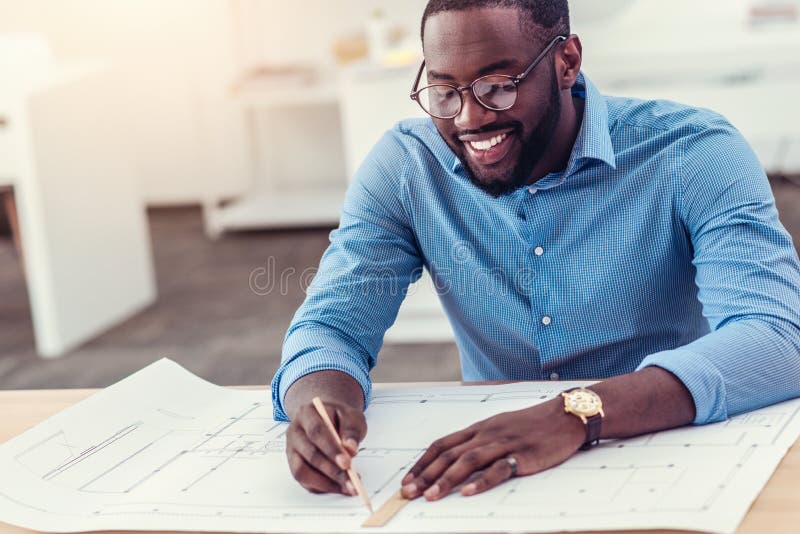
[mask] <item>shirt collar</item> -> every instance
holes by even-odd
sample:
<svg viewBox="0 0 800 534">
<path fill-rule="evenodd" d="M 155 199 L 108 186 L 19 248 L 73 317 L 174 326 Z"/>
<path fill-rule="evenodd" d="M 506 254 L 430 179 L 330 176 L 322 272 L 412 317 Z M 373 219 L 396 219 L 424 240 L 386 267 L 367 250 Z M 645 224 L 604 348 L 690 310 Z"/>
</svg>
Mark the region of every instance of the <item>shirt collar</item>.
<svg viewBox="0 0 800 534">
<path fill-rule="evenodd" d="M 537 190 L 546 189 L 560 184 L 570 175 L 575 172 L 584 160 L 591 159 L 601 161 L 615 169 L 616 163 L 614 151 L 609 131 L 608 112 L 605 99 L 598 91 L 592 82 L 581 71 L 573 87 L 573 93 L 581 95 L 585 99 L 584 106 L 584 114 L 580 130 L 577 136 L 565 171 L 548 174 L 529 188 Z M 451 169 L 456 173 L 461 167 L 461 161 L 453 154 Z"/>
<path fill-rule="evenodd" d="M 584 97 L 584 112 L 581 126 L 578 133 L 565 170 L 548 174 L 527 188 L 532 192 L 551 188 L 562 184 L 565 180 L 579 169 L 586 160 L 596 160 L 606 164 L 612 168 L 616 169 L 616 160 L 609 130 L 607 105 L 605 99 L 598 91 L 592 82 L 581 72 L 578 76 L 572 90 L 574 94 L 578 94 Z"/>
<path fill-rule="evenodd" d="M 615 155 L 610 133 L 608 118 L 608 111 L 605 98 L 598 91 L 592 82 L 581 71 L 573 88 L 573 92 L 583 92 L 585 96 L 584 113 L 582 124 L 575 142 L 567 167 L 566 175 L 573 172 L 576 164 L 585 159 L 594 159 L 605 163 L 615 169 L 616 165 Z"/>
</svg>

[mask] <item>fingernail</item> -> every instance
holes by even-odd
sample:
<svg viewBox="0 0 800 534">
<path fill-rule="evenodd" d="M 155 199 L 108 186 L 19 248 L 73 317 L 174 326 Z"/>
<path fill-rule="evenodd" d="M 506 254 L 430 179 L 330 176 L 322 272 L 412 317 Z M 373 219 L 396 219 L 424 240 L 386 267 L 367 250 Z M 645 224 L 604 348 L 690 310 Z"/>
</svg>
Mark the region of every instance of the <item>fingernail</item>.
<svg viewBox="0 0 800 534">
<path fill-rule="evenodd" d="M 355 496 L 357 493 L 355 487 L 352 482 L 348 480 L 345 485 L 347 491 L 351 496 Z"/>
<path fill-rule="evenodd" d="M 402 479 L 401 484 L 404 485 L 408 484 L 413 480 L 414 476 L 412 473 L 409 473 Z"/>
<path fill-rule="evenodd" d="M 402 487 L 402 491 L 404 492 L 407 497 L 412 497 L 416 495 L 418 489 L 416 484 L 410 483 L 412 484 L 407 484 Z"/>
<path fill-rule="evenodd" d="M 425 492 L 424 494 L 426 498 L 433 498 L 437 496 L 439 494 L 440 490 L 438 484 L 435 484 L 429 488 Z"/>
<path fill-rule="evenodd" d="M 461 493 L 468 496 L 472 495 L 476 492 L 477 488 L 476 484 L 472 483 L 471 483 L 462 487 Z"/>
<path fill-rule="evenodd" d="M 344 445 L 349 449 L 355 453 L 358 449 L 358 444 L 356 440 L 352 438 L 348 438 L 343 441 Z"/>
<path fill-rule="evenodd" d="M 349 458 L 347 455 L 343 454 L 337 454 L 335 458 L 336 463 L 341 469 L 345 470 L 349 468 Z"/>
</svg>

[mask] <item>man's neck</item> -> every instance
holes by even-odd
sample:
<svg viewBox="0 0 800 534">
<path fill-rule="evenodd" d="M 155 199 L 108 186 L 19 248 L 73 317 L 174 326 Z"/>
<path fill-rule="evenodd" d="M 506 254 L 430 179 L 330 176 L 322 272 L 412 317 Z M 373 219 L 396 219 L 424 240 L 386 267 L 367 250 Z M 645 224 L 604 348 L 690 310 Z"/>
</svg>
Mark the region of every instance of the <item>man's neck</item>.
<svg viewBox="0 0 800 534">
<path fill-rule="evenodd" d="M 585 99 L 575 96 L 570 93 L 567 102 L 562 101 L 562 114 L 550 144 L 550 149 L 534 168 L 531 173 L 531 178 L 528 183 L 532 184 L 550 173 L 562 171 L 566 168 L 576 140 L 581 127 L 584 114 Z"/>
</svg>

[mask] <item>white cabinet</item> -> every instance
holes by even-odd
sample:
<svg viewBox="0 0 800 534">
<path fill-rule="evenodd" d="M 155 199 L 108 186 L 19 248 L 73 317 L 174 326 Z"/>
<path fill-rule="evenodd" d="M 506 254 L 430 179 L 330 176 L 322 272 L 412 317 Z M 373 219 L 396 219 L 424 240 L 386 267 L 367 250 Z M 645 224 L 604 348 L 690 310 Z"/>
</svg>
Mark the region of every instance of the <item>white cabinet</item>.
<svg viewBox="0 0 800 534">
<path fill-rule="evenodd" d="M 418 65 L 406 66 L 408 67 L 384 68 L 365 66 L 358 66 L 343 70 L 339 78 L 339 89 L 342 123 L 342 133 L 346 157 L 347 176 L 351 178 L 364 158 L 379 138 L 398 121 L 410 117 L 422 117 L 427 116 L 409 96 Z"/>
<path fill-rule="evenodd" d="M 238 107 L 247 127 L 249 145 L 250 186 L 243 194 L 225 203 L 211 191 L 207 197 L 204 208 L 206 232 L 213 238 L 228 230 L 235 230 L 336 225 L 339 219 L 339 211 L 347 183 L 343 152 L 338 98 L 335 83 L 298 85 L 293 88 L 246 86 L 232 96 L 231 104 Z"/>
<path fill-rule="evenodd" d="M 331 80 L 327 83 L 299 85 L 292 89 L 254 85 L 237 92 L 235 98 L 247 122 L 251 146 L 252 186 L 245 194 L 223 205 L 218 204 L 219 199 L 211 194 L 204 210 L 207 233 L 213 237 L 228 230 L 336 225 L 347 185 L 365 156 L 384 132 L 402 118 L 425 115 L 408 96 L 416 69 L 415 65 L 399 68 L 354 67 L 314 77 L 319 80 Z M 387 342 L 405 343 L 449 341 L 454 337 L 427 272 L 410 291 L 400 310 L 396 323 L 386 334 Z"/>
</svg>

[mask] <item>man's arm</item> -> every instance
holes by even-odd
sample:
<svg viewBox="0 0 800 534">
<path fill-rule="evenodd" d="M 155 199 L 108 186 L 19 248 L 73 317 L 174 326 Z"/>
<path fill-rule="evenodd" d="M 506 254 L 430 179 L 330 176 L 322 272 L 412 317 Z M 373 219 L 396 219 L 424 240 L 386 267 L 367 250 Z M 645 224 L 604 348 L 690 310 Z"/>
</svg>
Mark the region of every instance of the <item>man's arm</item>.
<svg viewBox="0 0 800 534">
<path fill-rule="evenodd" d="M 364 160 L 347 192 L 342 209 L 339 227 L 331 233 L 329 246 L 321 259 L 319 269 L 307 291 L 306 299 L 293 318 L 283 344 L 282 361 L 272 381 L 272 396 L 275 419 L 285 421 L 290 419 L 282 403 L 293 383 L 305 375 L 322 370 L 336 370 L 350 375 L 361 384 L 364 396 L 368 405 L 371 385 L 368 372 L 374 366 L 386 331 L 393 323 L 408 286 L 422 275 L 422 260 L 413 231 L 409 226 L 405 194 L 405 167 L 411 159 L 402 133 L 396 128 L 383 137 Z"/>
<path fill-rule="evenodd" d="M 670 371 L 684 383 L 694 398 L 696 409 L 695 424 L 702 424 L 724 420 L 728 417 L 800 395 L 800 264 L 790 236 L 780 223 L 769 183 L 761 165 L 742 136 L 721 117 L 707 120 L 709 125 L 683 137 L 678 145 L 681 185 L 675 202 L 681 230 L 685 231 L 692 249 L 698 298 L 712 331 L 684 346 L 648 355 L 638 367 L 658 366 Z"/>
<path fill-rule="evenodd" d="M 508 479 L 512 473 L 510 465 L 504 458 L 511 456 L 518 462 L 517 475 L 530 475 L 560 464 L 576 453 L 586 437 L 584 424 L 575 416 L 564 411 L 563 399 L 559 396 L 544 403 L 521 410 L 497 415 L 435 441 L 404 478 L 402 492 L 407 499 L 423 495 L 430 500 L 440 499 L 477 472 L 483 471 L 461 488 L 462 495 L 471 495 L 485 491 Z M 695 418 L 693 398 L 682 382 L 669 372 L 657 367 L 649 367 L 636 372 L 612 378 L 590 386 L 603 400 L 605 416 L 602 420 L 601 438 L 623 438 L 688 424 Z"/>
<path fill-rule="evenodd" d="M 271 392 L 276 420 L 292 421 L 287 434 L 287 455 L 292 472 L 300 484 L 311 491 L 355 494 L 344 472 L 366 432 L 366 423 L 362 412 L 369 400 L 371 385 L 369 371 L 374 366 L 385 332 L 394 321 L 408 286 L 421 275 L 422 262 L 413 232 L 409 226 L 404 201 L 404 169 L 410 158 L 401 133 L 396 129 L 384 136 L 364 161 L 347 193 L 339 227 L 331 235 L 331 243 L 320 263 L 320 267 L 304 302 L 293 319 L 284 341 L 282 362 L 273 379 Z M 316 396 L 320 397 L 343 438 L 348 454 L 342 454 L 310 401 Z"/>
</svg>

